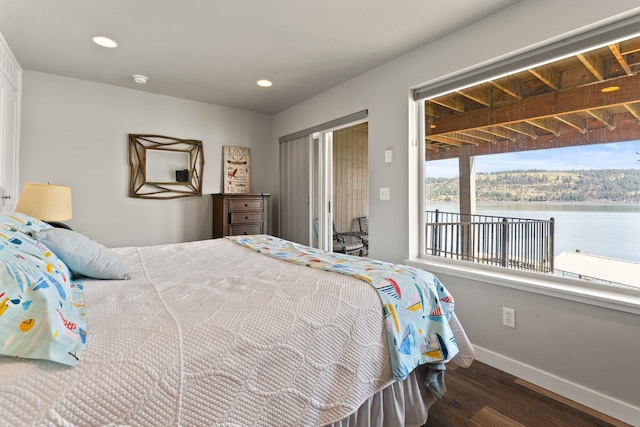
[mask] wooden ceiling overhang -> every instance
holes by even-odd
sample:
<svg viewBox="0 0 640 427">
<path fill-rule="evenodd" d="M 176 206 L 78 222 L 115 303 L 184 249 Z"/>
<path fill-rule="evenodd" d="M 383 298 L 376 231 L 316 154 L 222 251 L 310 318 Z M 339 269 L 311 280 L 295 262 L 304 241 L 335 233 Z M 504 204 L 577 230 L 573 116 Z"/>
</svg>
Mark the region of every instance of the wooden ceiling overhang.
<svg viewBox="0 0 640 427">
<path fill-rule="evenodd" d="M 460 149 L 472 156 L 583 145 L 640 140 L 640 37 L 638 37 L 480 84 L 425 101 L 426 161 L 459 157 Z"/>
</svg>

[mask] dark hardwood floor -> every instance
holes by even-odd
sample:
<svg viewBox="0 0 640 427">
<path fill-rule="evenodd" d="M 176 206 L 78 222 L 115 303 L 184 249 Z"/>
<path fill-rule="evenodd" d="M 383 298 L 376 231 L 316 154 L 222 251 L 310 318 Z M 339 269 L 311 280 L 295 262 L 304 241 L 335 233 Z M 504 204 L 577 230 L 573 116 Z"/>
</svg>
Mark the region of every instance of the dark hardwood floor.
<svg viewBox="0 0 640 427">
<path fill-rule="evenodd" d="M 425 427 L 517 427 L 592 427 L 596 426 L 609 427 L 630 426 L 606 415 L 602 414 L 475 360 L 468 369 L 459 368 L 445 371 L 445 380 L 447 391 L 442 400 L 435 403 L 429 411 L 429 419 Z"/>
</svg>

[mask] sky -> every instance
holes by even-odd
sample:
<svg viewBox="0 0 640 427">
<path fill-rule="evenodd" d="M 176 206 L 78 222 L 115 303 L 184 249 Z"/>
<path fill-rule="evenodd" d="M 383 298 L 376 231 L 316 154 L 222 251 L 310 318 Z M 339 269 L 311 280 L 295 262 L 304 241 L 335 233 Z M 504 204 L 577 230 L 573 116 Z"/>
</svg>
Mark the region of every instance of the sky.
<svg viewBox="0 0 640 427">
<path fill-rule="evenodd" d="M 508 170 L 529 170 L 533 169 L 552 170 L 608 169 L 640 169 L 640 140 L 620 143 L 601 144 L 543 150 L 539 150 L 491 155 L 475 156 L 476 173 L 487 173 Z M 428 178 L 440 177 L 449 178 L 458 176 L 458 158 L 426 162 L 425 173 Z"/>
</svg>

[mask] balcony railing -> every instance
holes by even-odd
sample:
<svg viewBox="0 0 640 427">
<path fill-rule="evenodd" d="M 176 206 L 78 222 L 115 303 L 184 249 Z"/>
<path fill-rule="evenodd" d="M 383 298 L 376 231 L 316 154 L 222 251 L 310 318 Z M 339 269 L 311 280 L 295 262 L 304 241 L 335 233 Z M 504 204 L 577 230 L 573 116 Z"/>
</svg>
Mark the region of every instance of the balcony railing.
<svg viewBox="0 0 640 427">
<path fill-rule="evenodd" d="M 544 220 L 453 213 L 436 210 L 426 212 L 426 253 L 430 255 L 466 260 L 478 263 L 494 265 L 523 270 L 547 273 L 553 273 L 554 247 L 554 219 Z"/>
</svg>

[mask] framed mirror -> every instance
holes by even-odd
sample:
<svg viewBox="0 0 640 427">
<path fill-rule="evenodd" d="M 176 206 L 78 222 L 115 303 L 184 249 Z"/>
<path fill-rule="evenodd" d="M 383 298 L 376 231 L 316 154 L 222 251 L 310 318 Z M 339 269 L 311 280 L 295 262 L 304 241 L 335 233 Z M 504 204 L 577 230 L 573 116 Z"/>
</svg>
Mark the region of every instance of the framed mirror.
<svg viewBox="0 0 640 427">
<path fill-rule="evenodd" d="M 196 140 L 188 140 L 156 135 L 129 134 L 130 187 L 129 192 L 130 197 L 154 199 L 169 199 L 202 195 L 202 179 L 204 160 L 202 141 Z"/>
</svg>

